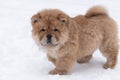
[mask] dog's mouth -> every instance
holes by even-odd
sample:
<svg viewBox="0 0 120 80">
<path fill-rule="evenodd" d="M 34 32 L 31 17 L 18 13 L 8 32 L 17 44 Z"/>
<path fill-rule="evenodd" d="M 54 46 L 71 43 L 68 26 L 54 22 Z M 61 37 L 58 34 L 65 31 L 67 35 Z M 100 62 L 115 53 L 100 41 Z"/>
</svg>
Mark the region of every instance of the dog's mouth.
<svg viewBox="0 0 120 80">
<path fill-rule="evenodd" d="M 43 44 L 41 43 L 42 46 L 47 47 L 55 47 L 59 45 L 58 43 L 55 44 L 51 43 Z"/>
</svg>

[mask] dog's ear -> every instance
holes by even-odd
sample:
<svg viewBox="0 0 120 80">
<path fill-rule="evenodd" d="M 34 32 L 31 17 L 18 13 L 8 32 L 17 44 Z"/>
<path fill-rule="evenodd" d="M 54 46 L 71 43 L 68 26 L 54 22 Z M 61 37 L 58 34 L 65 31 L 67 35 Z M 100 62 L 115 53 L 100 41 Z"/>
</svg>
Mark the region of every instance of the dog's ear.
<svg viewBox="0 0 120 80">
<path fill-rule="evenodd" d="M 58 13 L 57 19 L 63 24 L 69 23 L 68 22 L 68 16 L 62 13 L 60 13 L 59 15 Z"/>
<path fill-rule="evenodd" d="M 31 18 L 31 21 L 32 25 L 36 24 L 39 20 L 40 22 L 41 16 L 40 14 L 35 14 L 37 15 L 33 15 Z"/>
</svg>

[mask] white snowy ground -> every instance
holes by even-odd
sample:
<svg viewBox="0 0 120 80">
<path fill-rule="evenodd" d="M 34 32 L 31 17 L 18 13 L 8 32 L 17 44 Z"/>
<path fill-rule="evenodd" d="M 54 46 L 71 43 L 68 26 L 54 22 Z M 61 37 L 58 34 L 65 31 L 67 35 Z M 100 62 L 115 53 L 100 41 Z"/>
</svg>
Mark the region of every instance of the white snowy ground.
<svg viewBox="0 0 120 80">
<path fill-rule="evenodd" d="M 73 17 L 79 14 L 83 14 L 91 7 L 95 5 L 101 5 L 105 6 L 108 10 L 110 15 L 111 16 L 116 20 L 118 24 L 119 30 L 120 32 L 120 1 L 118 0 L 0 0 L 0 80 L 120 80 L 120 60 L 118 63 L 115 69 L 113 70 L 110 69 L 106 70 L 103 69 L 102 66 L 105 62 L 105 58 L 101 55 L 99 51 L 96 51 L 93 58 L 89 63 L 85 64 L 76 64 L 73 69 L 69 75 L 59 76 L 61 75 L 49 75 L 48 72 L 52 69 L 54 68 L 53 64 L 48 61 L 45 55 L 45 52 L 41 49 L 39 50 L 32 39 L 31 34 L 31 28 L 30 19 L 32 15 L 40 10 L 47 8 L 55 8 L 60 9 L 67 13 L 68 14 Z M 119 32 L 119 36 L 120 38 L 120 34 Z"/>
</svg>

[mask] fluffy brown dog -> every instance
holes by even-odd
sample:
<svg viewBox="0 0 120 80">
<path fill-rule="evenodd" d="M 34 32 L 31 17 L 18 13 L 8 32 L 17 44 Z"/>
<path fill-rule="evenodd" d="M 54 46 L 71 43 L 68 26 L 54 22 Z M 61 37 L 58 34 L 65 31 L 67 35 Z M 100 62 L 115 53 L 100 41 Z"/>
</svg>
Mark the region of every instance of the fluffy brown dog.
<svg viewBox="0 0 120 80">
<path fill-rule="evenodd" d="M 53 62 L 55 65 L 57 67 L 48 73 L 53 74 L 62 74 L 60 75 L 66 74 L 70 71 L 73 65 L 77 60 L 78 63 L 82 63 L 87 62 L 91 59 L 93 52 L 97 49 L 99 49 L 104 56 L 105 56 L 107 61 L 106 62 L 103 66 L 105 69 L 110 68 L 114 68 L 116 64 L 117 60 L 118 50 L 118 41 L 117 30 L 117 26 L 114 20 L 110 18 L 107 12 L 104 8 L 99 6 L 96 6 L 92 8 L 84 15 L 80 15 L 73 18 L 70 17 L 63 12 L 59 10 L 55 9 L 44 10 L 36 14 L 31 18 L 32 22 L 32 31 L 33 37 L 35 41 L 38 45 L 42 45 L 47 51 L 47 55 L 49 60 Z"/>
</svg>

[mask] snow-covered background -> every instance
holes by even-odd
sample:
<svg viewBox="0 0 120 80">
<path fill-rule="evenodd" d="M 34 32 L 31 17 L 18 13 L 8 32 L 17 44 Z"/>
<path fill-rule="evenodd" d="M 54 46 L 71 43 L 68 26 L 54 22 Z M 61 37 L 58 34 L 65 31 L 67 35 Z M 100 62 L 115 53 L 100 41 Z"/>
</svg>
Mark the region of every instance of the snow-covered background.
<svg viewBox="0 0 120 80">
<path fill-rule="evenodd" d="M 48 72 L 52 69 L 54 68 L 53 64 L 46 59 L 45 52 L 41 49 L 39 50 L 32 39 L 31 34 L 31 27 L 30 20 L 31 16 L 40 10 L 42 10 L 46 8 L 55 8 L 63 10 L 65 12 L 72 17 L 73 17 L 79 14 L 85 14 L 86 11 L 91 7 L 95 5 L 101 5 L 105 6 L 108 10 L 111 17 L 112 17 L 117 21 L 119 30 L 117 31 L 120 31 L 120 1 L 118 0 L 0 0 L 0 80 L 120 80 L 120 60 L 118 63 L 115 69 L 113 70 L 110 69 L 106 70 L 103 69 L 102 66 L 105 62 L 105 58 L 101 55 L 99 51 L 95 52 L 94 56 L 89 63 L 85 64 L 76 64 L 70 74 L 61 76 L 59 75 L 49 75 Z M 119 32 L 119 36 L 120 38 L 120 34 Z"/>
</svg>

